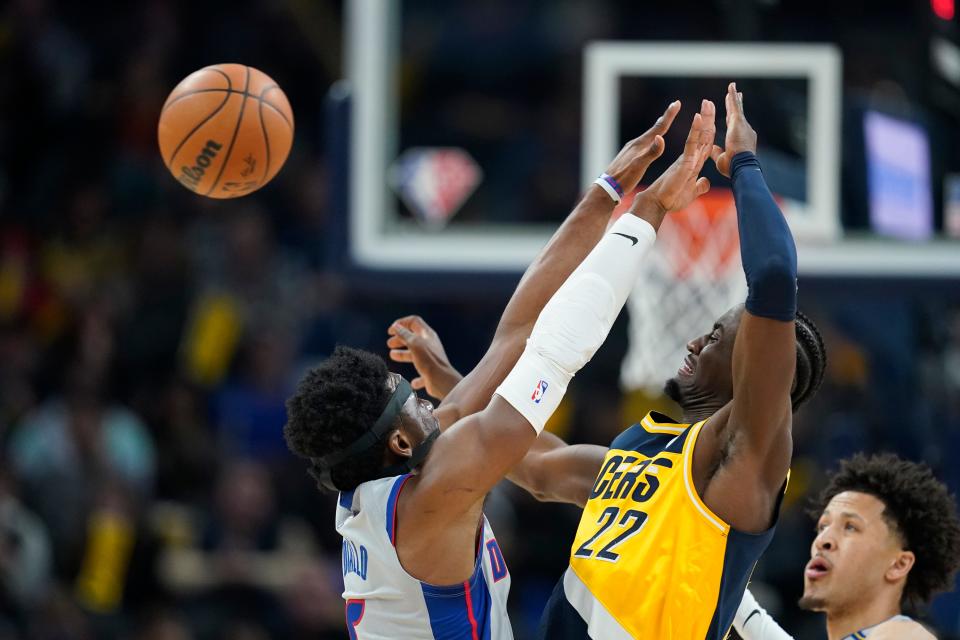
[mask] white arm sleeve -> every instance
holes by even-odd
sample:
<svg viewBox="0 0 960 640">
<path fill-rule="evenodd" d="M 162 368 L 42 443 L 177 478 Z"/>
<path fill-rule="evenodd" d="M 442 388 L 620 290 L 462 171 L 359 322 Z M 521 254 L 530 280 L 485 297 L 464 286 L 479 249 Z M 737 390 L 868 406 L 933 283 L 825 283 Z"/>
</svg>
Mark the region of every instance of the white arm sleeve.
<svg viewBox="0 0 960 640">
<path fill-rule="evenodd" d="M 744 640 L 793 640 L 792 636 L 782 629 L 774 619 L 762 608 L 748 589 L 745 593 L 734 619 L 733 627 Z"/>
<path fill-rule="evenodd" d="M 557 407 L 573 375 L 589 361 L 604 341 L 631 291 L 643 260 L 655 241 L 656 233 L 650 224 L 628 213 L 621 216 L 558 290 L 542 310 L 527 342 L 526 350 L 496 392 L 527 418 L 538 434 Z"/>
</svg>

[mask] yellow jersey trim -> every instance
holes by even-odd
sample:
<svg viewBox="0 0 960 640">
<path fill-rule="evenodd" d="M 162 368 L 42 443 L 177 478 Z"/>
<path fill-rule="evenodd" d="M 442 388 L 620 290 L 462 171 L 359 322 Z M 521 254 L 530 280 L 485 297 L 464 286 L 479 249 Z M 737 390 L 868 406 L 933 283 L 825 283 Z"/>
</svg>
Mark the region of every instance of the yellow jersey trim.
<svg viewBox="0 0 960 640">
<path fill-rule="evenodd" d="M 714 526 L 726 536 L 731 527 L 712 511 L 703 501 L 696 489 L 692 474 L 692 463 L 694 448 L 700 432 L 707 420 L 704 420 L 692 426 L 684 444 L 684 448 L 682 453 L 684 481 L 688 497 L 707 522 Z"/>
<path fill-rule="evenodd" d="M 642 419 L 641 424 L 646 431 L 652 433 L 680 435 L 687 428 L 686 425 L 682 425 L 674 423 L 661 423 L 655 422 L 649 413 Z"/>
</svg>

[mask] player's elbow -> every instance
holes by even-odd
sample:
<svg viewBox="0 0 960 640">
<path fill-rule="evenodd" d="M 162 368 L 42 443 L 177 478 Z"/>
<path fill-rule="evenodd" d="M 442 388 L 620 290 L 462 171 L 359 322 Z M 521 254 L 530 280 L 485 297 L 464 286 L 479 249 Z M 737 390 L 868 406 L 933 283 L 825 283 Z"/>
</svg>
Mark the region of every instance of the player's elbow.
<svg viewBox="0 0 960 640">
<path fill-rule="evenodd" d="M 770 255 L 759 264 L 751 278 L 753 286 L 768 289 L 783 289 L 787 291 L 794 291 L 796 286 L 797 268 L 796 259 L 791 256 L 779 252 Z"/>
<path fill-rule="evenodd" d="M 508 477 L 513 483 L 525 491 L 536 500 L 540 502 L 555 502 L 559 500 L 556 491 L 556 482 L 551 482 L 550 474 L 544 467 L 544 456 L 538 453 L 530 452 L 525 457 L 511 472 Z"/>
<path fill-rule="evenodd" d="M 540 488 L 534 488 L 527 491 L 536 500 L 539 502 L 552 502 L 556 501 L 554 496 L 548 491 L 544 489 Z"/>
<path fill-rule="evenodd" d="M 789 255 L 773 254 L 758 265 L 750 274 L 748 281 L 749 292 L 746 307 L 753 315 L 786 321 L 793 320 L 796 312 L 797 276 L 796 260 Z"/>
<path fill-rule="evenodd" d="M 539 475 L 534 467 L 536 463 L 529 455 L 506 477 L 517 486 L 522 489 L 539 502 L 549 502 L 553 501 L 549 485 L 540 481 Z"/>
</svg>

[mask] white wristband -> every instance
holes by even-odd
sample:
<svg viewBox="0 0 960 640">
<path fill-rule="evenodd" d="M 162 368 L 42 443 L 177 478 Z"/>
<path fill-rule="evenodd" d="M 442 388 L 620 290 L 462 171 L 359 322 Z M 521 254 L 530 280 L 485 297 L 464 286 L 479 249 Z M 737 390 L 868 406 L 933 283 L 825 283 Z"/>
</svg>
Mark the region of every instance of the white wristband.
<svg viewBox="0 0 960 640">
<path fill-rule="evenodd" d="M 619 204 L 621 201 L 621 196 L 611 184 L 602 175 L 593 182 L 602 188 L 611 198 L 614 202 Z"/>
</svg>

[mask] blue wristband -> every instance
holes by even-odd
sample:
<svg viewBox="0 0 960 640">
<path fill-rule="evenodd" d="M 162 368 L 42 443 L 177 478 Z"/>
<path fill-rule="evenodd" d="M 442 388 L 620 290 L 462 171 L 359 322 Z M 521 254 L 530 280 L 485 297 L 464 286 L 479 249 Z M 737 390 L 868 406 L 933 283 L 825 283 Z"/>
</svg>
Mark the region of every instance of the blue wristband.
<svg viewBox="0 0 960 640">
<path fill-rule="evenodd" d="M 624 191 L 618 181 L 607 173 L 602 173 L 600 177 L 603 180 L 612 187 L 622 199 L 624 195 Z"/>
</svg>

